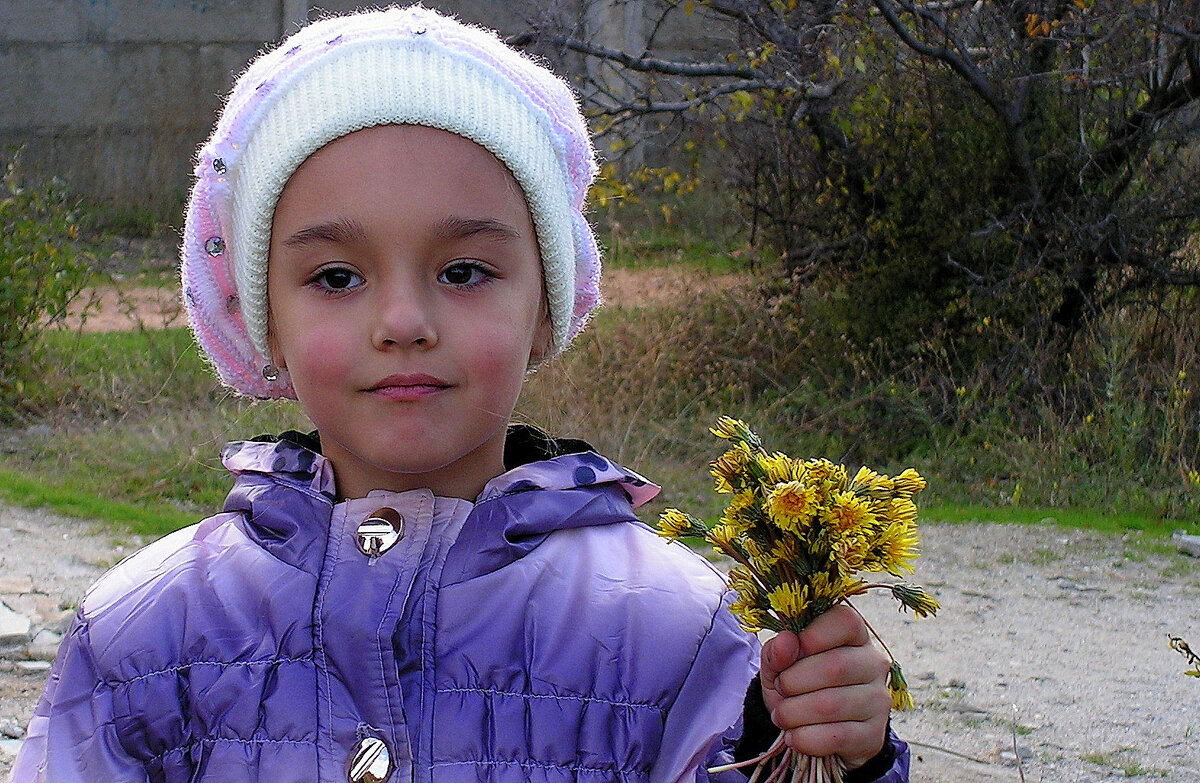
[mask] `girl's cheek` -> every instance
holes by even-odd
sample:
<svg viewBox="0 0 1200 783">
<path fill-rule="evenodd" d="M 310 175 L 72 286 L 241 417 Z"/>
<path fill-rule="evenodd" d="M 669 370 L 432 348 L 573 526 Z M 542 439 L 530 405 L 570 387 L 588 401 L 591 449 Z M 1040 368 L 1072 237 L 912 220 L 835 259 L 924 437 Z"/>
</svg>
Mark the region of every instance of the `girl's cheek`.
<svg viewBox="0 0 1200 783">
<path fill-rule="evenodd" d="M 354 362 L 349 339 L 332 325 L 315 322 L 311 327 L 281 332 L 276 339 L 276 343 L 281 346 L 286 365 L 293 374 L 297 371 L 304 371 L 321 376 L 336 376 L 345 372 Z"/>
</svg>

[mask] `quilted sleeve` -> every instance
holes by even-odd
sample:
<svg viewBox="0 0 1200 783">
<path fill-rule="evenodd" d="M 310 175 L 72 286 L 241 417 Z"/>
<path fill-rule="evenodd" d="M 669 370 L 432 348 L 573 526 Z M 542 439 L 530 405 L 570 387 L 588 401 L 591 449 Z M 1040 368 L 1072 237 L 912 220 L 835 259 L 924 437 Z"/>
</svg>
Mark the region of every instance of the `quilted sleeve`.
<svg viewBox="0 0 1200 783">
<path fill-rule="evenodd" d="M 898 738 L 894 732 L 889 728 L 887 740 L 883 751 L 863 767 L 846 775 L 846 783 L 865 783 L 869 781 L 876 783 L 909 783 L 910 752 L 907 744 Z"/>
<path fill-rule="evenodd" d="M 128 755 L 118 738 L 113 719 L 113 694 L 99 672 L 88 639 L 88 625 L 80 615 L 62 642 L 46 686 L 29 725 L 28 733 L 15 762 L 10 779 L 11 783 L 29 783 L 47 781 L 58 783 L 80 783 L 98 781 L 117 783 L 145 783 L 148 779 L 143 766 Z"/>
<path fill-rule="evenodd" d="M 723 597 L 711 619 L 711 624 L 697 651 L 696 657 L 667 715 L 659 756 L 649 777 L 655 783 L 677 783 L 715 780 L 744 782 L 747 778 L 736 771 L 709 778 L 706 768 L 731 761 L 732 740 L 736 740 L 746 686 L 758 668 L 759 650 L 757 640 L 739 627 L 727 607 L 736 596 L 729 590 Z"/>
</svg>

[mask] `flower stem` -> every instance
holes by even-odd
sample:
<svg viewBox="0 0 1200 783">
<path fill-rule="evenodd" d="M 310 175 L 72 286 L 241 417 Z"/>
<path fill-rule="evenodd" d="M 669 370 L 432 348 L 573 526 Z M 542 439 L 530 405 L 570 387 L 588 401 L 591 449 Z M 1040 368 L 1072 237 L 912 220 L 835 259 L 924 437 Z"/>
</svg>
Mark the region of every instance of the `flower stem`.
<svg viewBox="0 0 1200 783">
<path fill-rule="evenodd" d="M 708 768 L 706 772 L 710 775 L 732 770 L 740 769 L 761 763 L 778 754 L 783 746 L 785 739 L 785 734 L 781 731 L 780 734 L 768 749 L 762 754 L 753 758 L 739 762 Z"/>
</svg>

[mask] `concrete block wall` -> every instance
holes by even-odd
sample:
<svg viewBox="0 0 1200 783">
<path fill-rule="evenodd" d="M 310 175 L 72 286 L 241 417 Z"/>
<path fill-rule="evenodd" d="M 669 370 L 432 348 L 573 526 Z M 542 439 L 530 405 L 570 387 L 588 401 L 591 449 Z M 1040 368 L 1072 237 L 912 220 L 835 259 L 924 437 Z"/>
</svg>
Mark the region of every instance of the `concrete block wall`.
<svg viewBox="0 0 1200 783">
<path fill-rule="evenodd" d="M 189 185 L 194 151 L 208 133 L 232 79 L 258 50 L 279 40 L 316 9 L 305 0 L 0 0 L 0 159 L 20 147 L 23 171 L 35 176 L 62 176 L 75 191 L 91 199 L 144 207 L 166 216 L 176 211 Z M 522 32 L 538 4 L 490 0 L 426 0 L 427 4 L 508 33 Z M 591 3 L 588 28 L 608 45 L 623 46 L 642 32 L 629 0 L 554 0 L 559 10 L 573 3 Z M 364 0 L 324 0 L 319 7 L 332 12 L 347 11 L 364 4 Z M 701 31 L 688 31 L 686 25 L 674 37 L 681 49 Z"/>
<path fill-rule="evenodd" d="M 234 75 L 265 42 L 275 40 L 288 22 L 286 2 L 258 0 L 4 0 L 0 5 L 0 149 L 21 148 L 22 168 L 32 175 L 59 175 L 83 195 L 166 210 L 186 190 L 194 149 L 211 125 L 221 95 Z"/>
</svg>

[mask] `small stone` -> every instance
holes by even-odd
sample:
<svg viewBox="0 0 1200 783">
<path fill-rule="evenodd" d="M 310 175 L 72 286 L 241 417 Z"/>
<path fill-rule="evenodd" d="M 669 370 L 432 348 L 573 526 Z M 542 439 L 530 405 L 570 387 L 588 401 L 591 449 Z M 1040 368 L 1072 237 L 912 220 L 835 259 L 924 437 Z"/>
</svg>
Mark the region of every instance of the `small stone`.
<svg viewBox="0 0 1200 783">
<path fill-rule="evenodd" d="M 1200 557 L 1200 536 L 1190 535 L 1182 530 L 1176 530 L 1172 535 L 1172 540 L 1179 552 L 1190 555 L 1194 557 Z"/>
<path fill-rule="evenodd" d="M 4 603 L 0 601 L 0 647 L 4 647 L 27 644 L 30 637 L 31 623 L 27 616 L 15 612 Z"/>
<path fill-rule="evenodd" d="M 68 610 L 64 611 L 58 611 L 44 615 L 41 624 L 43 628 L 47 629 L 59 634 L 64 634 L 69 629 L 75 618 L 76 612 Z"/>
<path fill-rule="evenodd" d="M 13 595 L 18 595 L 28 593 L 33 591 L 33 584 L 30 576 L 22 574 L 0 576 L 0 594 Z"/>
<path fill-rule="evenodd" d="M 1010 749 L 1006 749 L 1001 751 L 997 754 L 999 762 L 1007 766 L 1017 766 L 1018 753 L 1021 761 L 1023 763 L 1031 760 L 1033 756 L 1032 752 L 1029 748 L 1020 747 L 1016 754 Z"/>
<path fill-rule="evenodd" d="M 37 632 L 26 651 L 29 658 L 33 660 L 48 661 L 53 661 L 56 656 L 62 640 L 62 635 L 51 630 L 44 628 Z"/>
<path fill-rule="evenodd" d="M 5 739 L 0 741 L 0 757 L 9 758 L 15 758 L 20 749 L 23 744 L 23 740 L 19 739 Z"/>
<path fill-rule="evenodd" d="M 9 722 L 0 725 L 0 736 L 7 739 L 23 739 L 26 733 L 24 728 L 18 724 Z"/>
<path fill-rule="evenodd" d="M 16 662 L 17 669 L 24 672 L 41 672 L 48 671 L 52 665 L 50 661 L 34 660 L 25 660 Z"/>
</svg>

